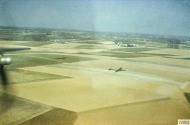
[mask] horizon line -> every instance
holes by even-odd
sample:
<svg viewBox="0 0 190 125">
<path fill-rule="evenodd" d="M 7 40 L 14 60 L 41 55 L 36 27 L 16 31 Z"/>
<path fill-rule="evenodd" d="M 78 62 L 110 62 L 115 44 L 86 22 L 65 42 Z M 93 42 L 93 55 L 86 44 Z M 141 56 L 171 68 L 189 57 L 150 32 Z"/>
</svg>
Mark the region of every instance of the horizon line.
<svg viewBox="0 0 190 125">
<path fill-rule="evenodd" d="M 29 28 L 38 29 L 49 29 L 54 30 L 52 29 L 57 30 L 65 30 L 71 32 L 86 32 L 101 33 L 120 33 L 120 34 L 124 33 L 129 34 L 144 35 L 151 35 L 155 36 L 170 37 L 186 37 L 190 38 L 190 36 L 184 35 L 177 35 L 171 34 L 163 35 L 165 34 L 160 34 L 152 33 L 154 34 L 148 33 L 129 32 L 113 31 L 96 31 L 92 30 L 80 29 L 70 29 L 60 28 L 50 27 L 46 27 L 34 26 L 36 27 L 32 26 L 20 26 L 4 25 L 0 25 L 0 27 L 4 27 L 17 28 L 26 28 L 31 29 Z"/>
</svg>

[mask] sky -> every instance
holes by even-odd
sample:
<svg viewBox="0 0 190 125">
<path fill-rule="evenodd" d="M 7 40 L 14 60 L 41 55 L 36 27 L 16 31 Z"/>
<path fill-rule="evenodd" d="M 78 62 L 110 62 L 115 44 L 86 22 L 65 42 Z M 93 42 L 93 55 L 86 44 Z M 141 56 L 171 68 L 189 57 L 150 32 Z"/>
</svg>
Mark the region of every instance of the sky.
<svg viewBox="0 0 190 125">
<path fill-rule="evenodd" d="M 152 34 L 169 35 L 190 36 L 190 0 L 0 0 L 0 25 L 6 26 L 39 27 L 55 28 L 72 29 L 94 31 L 116 32 L 120 32 Z"/>
</svg>

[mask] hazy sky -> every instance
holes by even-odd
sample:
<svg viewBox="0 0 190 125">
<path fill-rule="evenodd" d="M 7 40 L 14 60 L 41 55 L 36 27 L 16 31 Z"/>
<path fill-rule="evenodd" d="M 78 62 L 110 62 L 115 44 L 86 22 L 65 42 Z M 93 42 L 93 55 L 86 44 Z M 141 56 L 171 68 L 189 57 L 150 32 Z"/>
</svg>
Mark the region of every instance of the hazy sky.
<svg viewBox="0 0 190 125">
<path fill-rule="evenodd" d="M 183 35 L 190 36 L 190 0 L 0 0 L 0 25 L 22 26 L 35 27 L 50 27 L 54 28 L 75 29 L 83 30 L 102 31 L 122 32 L 143 33 L 157 34 L 174 35 Z"/>
</svg>

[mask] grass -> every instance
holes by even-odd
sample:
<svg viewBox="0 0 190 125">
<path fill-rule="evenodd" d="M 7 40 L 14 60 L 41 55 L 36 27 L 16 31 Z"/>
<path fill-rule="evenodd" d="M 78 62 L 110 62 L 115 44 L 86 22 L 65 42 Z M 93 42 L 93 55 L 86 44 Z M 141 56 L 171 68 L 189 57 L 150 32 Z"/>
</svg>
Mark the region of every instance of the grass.
<svg viewBox="0 0 190 125">
<path fill-rule="evenodd" d="M 0 45 L 19 45 L 17 44 L 21 43 L 23 42 L 14 41 L 10 41 L 6 40 L 8 41 L 4 40 L 0 40 Z"/>
<path fill-rule="evenodd" d="M 143 54 L 151 56 L 158 56 L 165 57 L 172 56 L 176 56 L 178 55 L 169 54 L 165 54 L 153 53 L 140 53 Z"/>
<path fill-rule="evenodd" d="M 182 58 L 169 57 L 164 57 L 167 58 L 175 59 L 186 60 L 190 60 L 190 57 Z"/>
<path fill-rule="evenodd" d="M 181 58 L 179 59 L 190 60 L 190 58 Z"/>
<path fill-rule="evenodd" d="M 126 52 L 136 52 L 149 51 L 154 50 L 159 48 L 120 48 L 118 49 L 113 49 L 113 51 L 117 51 Z"/>
<path fill-rule="evenodd" d="M 190 44 L 183 44 L 185 45 L 181 45 L 180 48 L 183 49 L 190 49 Z"/>
<path fill-rule="evenodd" d="M 131 53 L 117 52 L 100 52 L 102 53 L 98 53 L 98 55 L 108 56 L 122 58 L 131 58 L 140 57 L 144 57 L 149 56 L 144 54 L 138 53 Z"/>
<path fill-rule="evenodd" d="M 19 45 L 31 47 L 39 47 L 39 46 L 51 44 L 51 42 L 47 42 L 33 41 L 23 41 L 25 42 L 18 44 L 17 42 L 17 45 Z"/>
<path fill-rule="evenodd" d="M 81 54 L 86 55 L 90 55 L 90 53 L 83 52 L 79 52 L 74 54 Z"/>
<path fill-rule="evenodd" d="M 0 44 L 3 45 L 18 45 L 32 47 L 40 46 L 45 45 L 51 44 L 51 42 L 46 42 L 42 41 L 44 42 L 36 41 L 7 41 L 5 40 L 1 41 L 0 39 Z"/>
<path fill-rule="evenodd" d="M 30 118 L 38 115 L 48 111 L 52 108 L 48 106 L 47 106 L 37 103 L 31 101 L 16 97 L 16 96 L 11 95 L 4 93 L 0 93 L 0 116 L 1 114 L 0 120 L 0 124 L 3 125 L 11 125 L 16 124 L 20 122 L 22 122 L 28 118 Z"/>
<path fill-rule="evenodd" d="M 8 72 L 9 74 L 10 80 L 11 78 L 10 82 L 14 84 L 17 83 L 24 83 L 35 82 L 45 80 L 59 79 L 72 78 L 68 76 L 53 75 L 55 74 L 53 74 L 43 73 L 31 71 L 24 70 L 18 69 L 14 69 L 16 70 L 12 70 Z"/>
<path fill-rule="evenodd" d="M 129 58 L 144 57 L 157 56 L 166 57 L 170 56 L 174 56 L 176 55 L 168 54 L 162 54 L 152 53 L 148 53 L 134 52 L 127 52 L 129 53 L 124 52 L 112 51 L 103 51 L 105 52 L 96 53 L 96 55 L 108 56 L 122 58 Z"/>
<path fill-rule="evenodd" d="M 96 49 L 98 48 L 93 45 L 80 45 L 75 47 L 77 49 Z"/>
<path fill-rule="evenodd" d="M 29 67 L 36 66 L 47 65 L 61 63 L 70 63 L 82 61 L 92 60 L 91 58 L 81 57 L 76 56 L 72 56 L 56 54 L 34 54 L 36 53 L 24 54 L 20 53 L 17 55 L 8 55 L 13 59 L 13 63 L 7 68 L 12 69 L 24 67 Z"/>
<path fill-rule="evenodd" d="M 94 40 L 86 40 L 84 41 L 80 41 L 80 43 L 85 44 L 102 44 L 98 41 Z"/>
</svg>

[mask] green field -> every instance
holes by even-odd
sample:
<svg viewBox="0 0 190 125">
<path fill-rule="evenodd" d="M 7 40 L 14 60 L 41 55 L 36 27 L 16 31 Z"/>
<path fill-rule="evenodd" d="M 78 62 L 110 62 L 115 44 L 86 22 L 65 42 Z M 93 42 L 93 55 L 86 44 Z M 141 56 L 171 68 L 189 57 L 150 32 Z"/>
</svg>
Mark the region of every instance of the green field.
<svg viewBox="0 0 190 125">
<path fill-rule="evenodd" d="M 111 52 L 104 52 L 98 53 L 98 55 L 107 56 L 115 57 L 120 58 L 129 58 L 142 57 L 146 57 L 149 55 L 138 53 L 131 53 L 117 52 L 113 52 L 109 51 Z"/>
<path fill-rule="evenodd" d="M 36 82 L 44 80 L 62 79 L 70 78 L 72 77 L 66 76 L 55 75 L 53 74 L 43 73 L 31 71 L 24 70 L 18 69 L 14 69 L 16 70 L 11 70 L 9 71 L 8 69 L 9 79 L 10 77 L 10 82 L 14 84 L 17 83 L 25 83 Z"/>
<path fill-rule="evenodd" d="M 39 46 L 51 44 L 51 42 L 47 41 L 10 41 L 2 40 L 4 41 L 0 41 L 0 44 L 3 45 L 18 45 L 32 47 L 39 47 Z"/>
<path fill-rule="evenodd" d="M 190 58 L 181 58 L 179 59 L 190 60 Z"/>
<path fill-rule="evenodd" d="M 149 51 L 159 49 L 157 48 L 149 48 L 145 47 L 143 48 L 123 48 L 113 49 L 113 51 L 117 51 L 126 52 L 136 52 Z"/>
<path fill-rule="evenodd" d="M 24 54 L 21 53 L 17 54 L 12 54 L 8 55 L 13 59 L 13 63 L 7 68 L 12 69 L 24 67 L 29 67 L 36 66 L 47 65 L 61 63 L 70 63 L 77 62 L 81 61 L 92 60 L 92 58 L 82 57 L 76 56 L 72 56 L 57 54 L 40 54 L 30 53 Z"/>
<path fill-rule="evenodd" d="M 75 47 L 75 49 L 97 49 L 97 47 L 91 44 L 87 45 L 89 44 L 83 44 L 85 45 L 80 45 Z"/>
<path fill-rule="evenodd" d="M 20 120 L 28 118 L 31 118 L 40 114 L 44 112 L 50 111 L 51 107 L 43 105 L 39 103 L 34 102 L 26 100 L 22 98 L 17 97 L 13 95 L 2 93 L 0 92 L 0 111 L 0 124 L 3 125 L 11 125 L 18 124 Z"/>
<path fill-rule="evenodd" d="M 32 47 L 37 47 L 50 44 L 52 43 L 47 41 L 46 42 L 34 41 L 25 41 L 19 45 L 25 46 Z M 20 44 L 16 44 L 18 45 Z"/>
<path fill-rule="evenodd" d="M 93 53 L 96 55 L 108 56 L 112 57 L 123 58 L 130 58 L 143 57 L 158 56 L 165 57 L 172 56 L 176 56 L 174 55 L 168 54 L 164 54 L 150 53 L 142 53 L 139 49 L 139 52 L 124 52 L 120 51 L 122 52 L 116 51 L 105 51 L 97 53 Z"/>
</svg>

